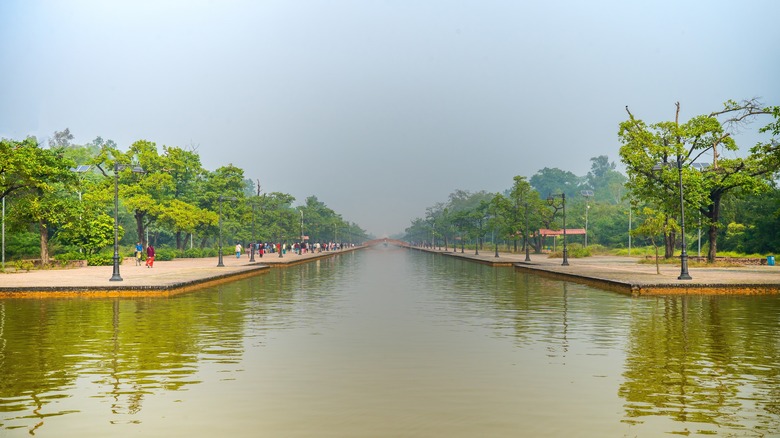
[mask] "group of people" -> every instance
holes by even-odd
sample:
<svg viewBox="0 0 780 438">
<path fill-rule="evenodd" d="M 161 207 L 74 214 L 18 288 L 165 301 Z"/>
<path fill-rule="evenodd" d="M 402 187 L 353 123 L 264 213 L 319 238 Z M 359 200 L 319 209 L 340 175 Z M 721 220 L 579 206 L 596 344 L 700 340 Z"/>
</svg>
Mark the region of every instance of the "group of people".
<svg viewBox="0 0 780 438">
<path fill-rule="evenodd" d="M 347 244 L 333 242 L 323 243 L 317 242 L 312 244 L 304 241 L 299 243 L 297 242 L 291 246 L 286 243 L 249 243 L 246 247 L 253 251 L 261 257 L 266 253 L 285 253 L 290 249 L 296 254 L 304 254 L 308 252 L 317 252 L 339 250 L 347 246 Z M 148 268 L 153 268 L 155 256 L 155 250 L 150 242 L 146 248 L 146 255 L 145 266 Z M 144 249 L 141 242 L 137 242 L 135 247 L 136 263 L 137 267 L 141 265 Z M 236 258 L 240 258 L 244 248 L 239 242 L 235 247 Z"/>
<path fill-rule="evenodd" d="M 329 242 L 323 243 L 317 242 L 313 243 L 305 242 L 297 242 L 291 245 L 284 243 L 265 243 L 261 242 L 255 243 L 249 243 L 244 246 L 236 242 L 235 250 L 236 258 L 240 258 L 243 251 L 247 248 L 262 257 L 264 253 L 280 253 L 284 254 L 291 250 L 296 254 L 304 254 L 310 252 L 318 252 L 339 250 L 349 245 L 345 243 Z"/>
<path fill-rule="evenodd" d="M 148 268 L 153 268 L 153 265 L 155 257 L 155 250 L 151 243 L 148 243 L 146 250 L 146 257 L 145 266 Z M 135 248 L 136 252 L 136 265 L 139 266 L 141 265 L 142 257 L 144 250 L 143 245 L 138 241 Z"/>
</svg>

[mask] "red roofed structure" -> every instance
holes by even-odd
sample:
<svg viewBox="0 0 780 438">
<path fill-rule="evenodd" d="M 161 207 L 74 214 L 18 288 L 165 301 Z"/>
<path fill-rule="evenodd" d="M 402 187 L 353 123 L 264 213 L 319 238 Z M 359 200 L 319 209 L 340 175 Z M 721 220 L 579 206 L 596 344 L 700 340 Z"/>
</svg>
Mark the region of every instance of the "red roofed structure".
<svg viewBox="0 0 780 438">
<path fill-rule="evenodd" d="M 556 236 L 564 234 L 563 230 L 540 229 L 539 234 L 544 237 L 549 236 Z M 586 233 L 585 229 L 581 228 L 575 229 L 566 229 L 566 235 L 585 235 Z"/>
</svg>

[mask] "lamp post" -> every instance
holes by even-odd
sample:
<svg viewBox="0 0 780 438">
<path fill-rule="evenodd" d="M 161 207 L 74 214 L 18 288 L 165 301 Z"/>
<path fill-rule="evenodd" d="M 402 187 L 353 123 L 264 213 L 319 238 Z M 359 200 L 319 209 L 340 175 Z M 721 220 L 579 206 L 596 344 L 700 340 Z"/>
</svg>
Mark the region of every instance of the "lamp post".
<svg viewBox="0 0 780 438">
<path fill-rule="evenodd" d="M 680 257 L 681 261 L 681 273 L 677 280 L 690 280 L 693 278 L 689 275 L 688 266 L 687 243 L 685 237 L 684 201 L 684 190 L 682 176 L 682 156 L 677 154 L 676 161 L 678 172 L 680 206 L 681 245 L 681 253 Z M 669 162 L 657 163 L 653 168 L 653 171 L 661 171 L 664 167 L 674 165 Z"/>
<path fill-rule="evenodd" d="M 588 245 L 588 211 L 590 207 L 589 205 L 588 198 L 593 197 L 595 193 L 591 190 L 581 190 L 581 195 L 586 198 L 585 221 L 585 232 L 584 245 L 586 249 Z"/>
<path fill-rule="evenodd" d="M 498 213 L 494 214 L 494 220 L 495 222 L 493 228 L 493 241 L 495 249 L 495 253 L 494 257 L 499 259 L 498 243 L 496 238 L 495 237 L 495 225 L 497 224 L 498 220 Z"/>
<path fill-rule="evenodd" d="M 234 197 L 226 197 L 221 194 L 218 198 L 219 211 L 218 214 L 218 227 L 219 231 L 218 238 L 218 262 L 217 267 L 224 267 L 223 259 L 222 242 L 222 200 L 229 200 L 234 201 L 238 198 Z"/>
<path fill-rule="evenodd" d="M 255 227 L 255 203 L 253 198 L 252 201 L 252 242 L 250 242 L 250 257 L 249 262 L 255 262 L 254 254 L 255 252 L 255 244 L 256 240 Z"/>
<path fill-rule="evenodd" d="M 629 212 L 628 233 L 628 256 L 631 256 L 631 247 L 632 241 L 631 237 L 632 225 L 632 212 L 631 201 L 629 201 L 629 209 L 628 214 Z"/>
<path fill-rule="evenodd" d="M 476 238 L 475 247 L 475 255 L 479 255 L 478 249 L 479 251 L 480 236 L 482 232 L 482 219 L 481 217 L 478 221 L 478 233 Z"/>
<path fill-rule="evenodd" d="M 563 259 L 562 266 L 569 266 L 568 259 L 567 243 L 566 224 L 565 193 L 555 195 L 550 195 L 547 199 L 549 205 L 554 205 L 554 198 L 559 196 L 562 200 L 563 218 Z"/>
<path fill-rule="evenodd" d="M 131 165 L 125 164 L 114 163 L 113 169 L 115 178 L 114 203 L 114 243 L 113 266 L 113 273 L 109 281 L 124 281 L 120 275 L 119 262 L 118 227 L 118 189 L 119 171 L 123 170 L 127 168 L 131 168 L 134 173 L 145 173 L 144 169 L 140 166 L 135 165 L 131 167 Z"/>
<path fill-rule="evenodd" d="M 525 202 L 525 256 L 525 260 L 526 262 L 530 261 L 528 237 L 529 226 L 528 207 L 528 202 Z"/>
<path fill-rule="evenodd" d="M 1 248 L 2 246 L 2 255 L 1 259 L 2 263 L 2 269 L 4 272 L 5 266 L 5 195 L 2 198 L 2 223 L 1 227 L 2 241 Z M 5 183 L 5 175 L 3 175 L 3 186 Z"/>
</svg>

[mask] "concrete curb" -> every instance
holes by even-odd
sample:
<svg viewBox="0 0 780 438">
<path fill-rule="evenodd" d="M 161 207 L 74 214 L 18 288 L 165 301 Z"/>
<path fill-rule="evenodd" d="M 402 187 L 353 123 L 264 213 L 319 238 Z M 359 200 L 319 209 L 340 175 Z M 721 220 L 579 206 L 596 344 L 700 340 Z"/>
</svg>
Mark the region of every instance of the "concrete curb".
<svg viewBox="0 0 780 438">
<path fill-rule="evenodd" d="M 549 259 L 543 256 L 535 255 L 536 261 L 524 262 L 525 254 L 500 253 L 500 259 L 495 258 L 494 251 L 484 251 L 479 255 L 465 253 L 449 252 L 428 248 L 411 248 L 419 251 L 462 259 L 497 267 L 512 266 L 517 270 L 533 273 L 557 280 L 571 281 L 632 296 L 659 295 L 757 295 L 780 294 L 780 271 L 767 266 L 758 267 L 752 266 L 737 268 L 699 267 L 692 269 L 693 280 L 677 280 L 679 267 L 668 265 L 662 266 L 663 275 L 656 275 L 654 265 L 639 265 L 635 259 L 623 257 L 595 257 L 583 259 L 569 259 L 570 266 L 562 266 L 559 259 Z"/>
</svg>

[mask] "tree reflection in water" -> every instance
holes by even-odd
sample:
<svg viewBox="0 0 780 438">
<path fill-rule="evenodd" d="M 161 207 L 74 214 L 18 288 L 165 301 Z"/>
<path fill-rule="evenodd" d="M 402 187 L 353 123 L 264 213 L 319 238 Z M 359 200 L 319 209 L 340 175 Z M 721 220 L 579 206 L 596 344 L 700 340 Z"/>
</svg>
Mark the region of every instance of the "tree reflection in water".
<svg viewBox="0 0 780 438">
<path fill-rule="evenodd" d="M 519 430 L 527 435 L 586 436 L 656 436 L 665 433 L 773 436 L 780 433 L 780 300 L 776 297 L 703 297 L 633 298 L 584 286 L 431 254 L 385 249 L 335 257 L 172 298 L 142 299 L 0 300 L 0 433 L 76 436 L 86 428 L 95 435 L 182 435 L 279 436 L 293 429 L 312 437 L 326 429 L 331 435 L 418 436 L 508 436 Z"/>
<path fill-rule="evenodd" d="M 778 409 L 780 405 L 779 335 L 777 300 L 758 297 L 713 297 L 677 296 L 655 299 L 651 307 L 635 305 L 631 314 L 631 325 L 624 378 L 618 394 L 626 400 L 625 408 L 628 421 L 641 422 L 642 418 L 663 415 L 680 422 L 700 424 L 703 431 L 716 431 L 720 428 L 744 429 L 746 424 L 753 424 L 757 434 L 779 434 Z"/>
</svg>

